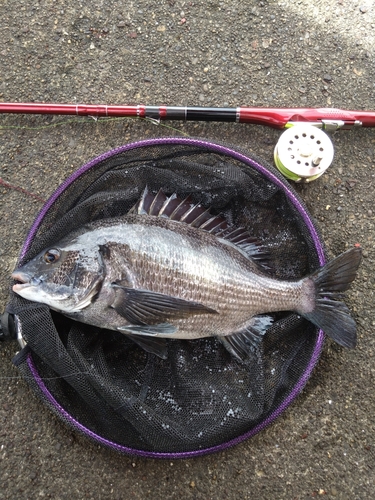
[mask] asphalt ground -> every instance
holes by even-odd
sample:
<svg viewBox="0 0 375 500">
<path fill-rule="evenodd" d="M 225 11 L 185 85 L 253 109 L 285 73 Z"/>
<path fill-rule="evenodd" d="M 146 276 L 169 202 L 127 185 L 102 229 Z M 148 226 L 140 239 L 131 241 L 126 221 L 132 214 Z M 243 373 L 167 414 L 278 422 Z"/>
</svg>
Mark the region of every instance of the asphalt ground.
<svg viewBox="0 0 375 500">
<path fill-rule="evenodd" d="M 111 0 L 90 2 L 41 0 L 36 2 L 2 0 L 0 7 L 0 99 L 5 102 L 30 101 L 82 103 L 227 106 L 328 107 L 374 110 L 375 12 L 371 1 L 309 1 L 203 1 L 119 2 Z M 373 275 L 375 234 L 374 222 L 375 134 L 370 128 L 331 133 L 335 149 L 334 163 L 318 181 L 296 188 L 317 222 L 331 257 L 360 242 L 365 256 L 357 279 L 346 299 L 358 323 L 358 346 L 350 352 L 327 341 L 321 358 L 303 392 L 275 423 L 251 439 L 223 452 L 187 460 L 167 461 L 119 455 L 73 432 L 43 406 L 10 362 L 19 348 L 16 342 L 0 344 L 0 498 L 32 499 L 37 498 L 80 498 L 293 499 L 317 498 L 370 499 L 375 493 L 374 434 L 375 401 L 373 396 L 375 344 L 373 330 L 375 324 Z M 171 122 L 160 125 L 132 119 L 110 120 L 39 116 L 0 115 L 1 222 L 0 251 L 0 311 L 4 310 L 9 294 L 9 278 L 26 234 L 43 203 L 71 172 L 103 152 L 135 140 L 183 134 L 231 143 L 272 162 L 273 150 L 281 132 L 260 126 L 218 123 Z"/>
</svg>

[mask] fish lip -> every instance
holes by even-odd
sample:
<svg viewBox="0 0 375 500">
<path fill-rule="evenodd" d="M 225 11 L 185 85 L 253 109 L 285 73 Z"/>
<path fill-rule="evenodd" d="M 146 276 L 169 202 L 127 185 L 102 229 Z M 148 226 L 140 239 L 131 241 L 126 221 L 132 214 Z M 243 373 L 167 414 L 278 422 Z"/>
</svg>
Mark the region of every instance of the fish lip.
<svg viewBox="0 0 375 500">
<path fill-rule="evenodd" d="M 15 270 L 11 275 L 12 278 L 17 281 L 20 282 L 13 285 L 12 289 L 15 293 L 19 294 L 23 289 L 28 288 L 33 285 L 30 284 L 31 278 L 28 274 L 21 271 Z"/>
<path fill-rule="evenodd" d="M 20 283 L 25 284 L 29 285 L 31 277 L 28 274 L 18 270 L 15 270 L 11 275 L 12 278 L 17 281 L 22 282 Z"/>
<path fill-rule="evenodd" d="M 11 275 L 12 278 L 17 281 L 20 282 L 13 285 L 12 290 L 17 293 L 27 288 L 36 287 L 40 284 L 42 280 L 29 275 L 29 274 L 19 270 L 15 270 Z"/>
<path fill-rule="evenodd" d="M 14 284 L 12 288 L 13 292 L 18 293 L 23 290 L 23 289 L 32 287 L 33 286 L 29 283 L 24 283 L 20 284 Z"/>
</svg>

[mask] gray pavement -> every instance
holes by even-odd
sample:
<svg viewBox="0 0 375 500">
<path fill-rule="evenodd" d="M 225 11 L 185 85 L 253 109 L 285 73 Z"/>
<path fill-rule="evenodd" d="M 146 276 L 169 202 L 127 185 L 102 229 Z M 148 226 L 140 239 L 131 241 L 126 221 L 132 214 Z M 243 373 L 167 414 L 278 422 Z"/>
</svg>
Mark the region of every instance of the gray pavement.
<svg viewBox="0 0 375 500">
<path fill-rule="evenodd" d="M 41 0 L 37 2 L 2 0 L 0 7 L 0 101 L 30 101 L 121 104 L 156 104 L 222 106 L 334 107 L 348 109 L 374 109 L 375 12 L 372 1 L 318 1 L 181 1 L 177 0 L 117 2 L 113 0 L 88 2 Z M 308 186 L 296 186 L 317 221 L 331 257 L 358 242 L 364 247 L 364 260 L 347 302 L 358 320 L 359 340 L 356 350 L 343 350 L 327 340 L 322 357 L 304 391 L 276 422 L 252 439 L 221 453 L 182 461 L 161 461 L 118 455 L 72 432 L 43 406 L 10 362 L 19 346 L 14 342 L 0 345 L 0 498 L 109 499 L 302 499 L 309 498 L 372 499 L 375 491 L 374 354 L 374 243 L 375 131 L 368 129 L 334 132 L 335 160 L 324 176 Z M 272 162 L 273 149 L 281 132 L 263 127 L 220 123 L 166 123 L 162 126 L 130 119 L 96 122 L 91 119 L 36 116 L 0 116 L 0 203 L 1 225 L 0 248 L 0 312 L 4 309 L 9 293 L 9 277 L 28 229 L 44 200 L 75 170 L 99 154 L 131 141 L 158 136 L 186 134 L 230 143 L 246 149 Z"/>
</svg>

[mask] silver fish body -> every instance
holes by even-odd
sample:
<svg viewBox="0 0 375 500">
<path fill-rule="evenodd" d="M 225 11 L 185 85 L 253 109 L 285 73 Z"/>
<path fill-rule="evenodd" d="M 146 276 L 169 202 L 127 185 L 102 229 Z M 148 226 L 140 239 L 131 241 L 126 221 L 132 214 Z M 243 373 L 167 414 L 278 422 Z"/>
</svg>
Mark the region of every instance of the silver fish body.
<svg viewBox="0 0 375 500">
<path fill-rule="evenodd" d="M 165 357 L 162 345 L 156 338 L 173 338 L 190 339 L 217 336 L 233 354 L 241 359 L 245 357 L 249 342 L 260 339 L 272 322 L 269 313 L 280 311 L 295 311 L 327 330 L 338 343 L 352 347 L 355 325 L 344 303 L 332 296 L 347 289 L 354 276 L 360 260 L 360 249 L 355 248 L 330 263 L 326 271 L 318 270 L 314 275 L 295 281 L 284 281 L 271 278 L 252 257 L 259 250 L 243 232 L 229 229 L 211 232 L 205 229 L 213 219 L 200 209 L 194 224 L 185 222 L 180 214 L 175 220 L 158 209 L 157 215 L 150 215 L 151 209 L 145 210 L 143 202 L 131 213 L 123 217 L 98 221 L 85 226 L 78 234 L 68 236 L 51 248 L 42 252 L 28 263 L 13 273 L 13 278 L 23 283 L 14 285 L 13 290 L 27 299 L 42 302 L 76 320 L 103 328 L 117 330 L 129 335 L 148 350 Z M 164 206 L 168 207 L 176 197 L 165 199 Z M 196 221 L 200 218 L 205 221 L 202 225 Z M 318 305 L 323 299 L 327 294 L 323 306 Z M 336 326 L 332 323 L 335 310 Z M 242 238 L 246 243 L 235 243 Z M 325 286 L 328 278 L 330 290 Z"/>
</svg>

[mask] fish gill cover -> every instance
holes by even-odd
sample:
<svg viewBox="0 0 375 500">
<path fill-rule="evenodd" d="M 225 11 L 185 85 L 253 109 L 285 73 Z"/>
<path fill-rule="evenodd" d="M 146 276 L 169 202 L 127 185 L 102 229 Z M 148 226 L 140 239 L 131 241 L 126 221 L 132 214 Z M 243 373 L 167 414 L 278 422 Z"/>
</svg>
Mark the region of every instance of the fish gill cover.
<svg viewBox="0 0 375 500">
<path fill-rule="evenodd" d="M 75 322 L 41 304 L 31 303 L 13 293 L 7 310 L 17 315 L 18 324 L 27 346 L 14 360 L 25 377 L 47 405 L 67 423 L 95 440 L 120 451 L 151 457 L 176 457 L 192 456 L 221 449 L 253 435 L 279 415 L 302 389 L 319 357 L 323 341 L 323 333 L 296 313 L 273 313 L 273 323 L 262 341 L 254 345 L 247 363 L 238 362 L 214 337 L 187 341 L 176 339 L 167 340 L 168 355 L 165 360 L 146 352 L 121 333 Z M 191 196 L 193 202 L 209 208 L 211 213 L 223 216 L 230 225 L 244 228 L 266 248 L 270 256 L 271 276 L 280 279 L 298 279 L 311 273 L 326 261 L 318 231 L 299 197 L 275 169 L 237 150 L 198 139 L 168 138 L 133 143 L 100 156 L 77 171 L 56 192 L 45 205 L 30 230 L 19 259 L 19 266 L 27 262 L 44 249 L 73 231 L 92 221 L 124 215 L 136 204 L 146 186 L 152 194 L 162 189 L 167 196 L 177 193 L 180 198 Z"/>
</svg>

